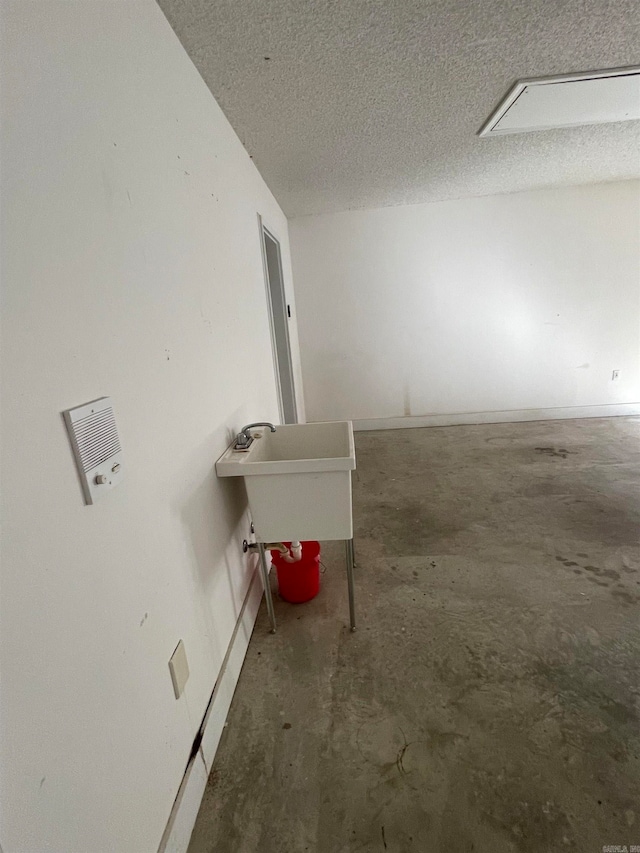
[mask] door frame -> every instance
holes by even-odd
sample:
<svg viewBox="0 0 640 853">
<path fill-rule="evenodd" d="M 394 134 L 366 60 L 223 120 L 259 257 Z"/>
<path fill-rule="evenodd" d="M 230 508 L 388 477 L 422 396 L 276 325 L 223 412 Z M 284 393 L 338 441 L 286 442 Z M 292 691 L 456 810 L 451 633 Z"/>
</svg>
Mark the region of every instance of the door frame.
<svg viewBox="0 0 640 853">
<path fill-rule="evenodd" d="M 258 212 L 259 235 L 266 295 L 273 361 L 280 417 L 281 423 L 285 423 L 282 382 L 278 357 L 278 343 L 274 319 L 274 313 L 265 243 L 265 234 L 278 245 L 278 258 L 282 303 L 285 307 L 284 322 L 285 335 L 283 340 L 291 381 L 291 397 L 295 419 L 292 423 L 298 423 L 299 418 L 289 332 L 288 327 L 288 305 L 284 283 L 284 277 L 282 265 L 282 244 L 272 230 L 265 225 L 262 217 Z"/>
</svg>

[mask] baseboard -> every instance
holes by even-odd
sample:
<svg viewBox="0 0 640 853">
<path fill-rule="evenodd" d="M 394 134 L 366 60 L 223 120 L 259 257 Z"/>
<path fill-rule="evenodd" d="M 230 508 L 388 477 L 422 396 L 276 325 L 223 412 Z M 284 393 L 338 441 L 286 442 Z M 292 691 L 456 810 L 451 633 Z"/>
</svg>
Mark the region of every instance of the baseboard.
<svg viewBox="0 0 640 853">
<path fill-rule="evenodd" d="M 609 404 L 590 406 L 538 409 L 531 409 L 430 415 L 352 420 L 354 431 L 380 430 L 461 425 L 487 424 L 496 423 L 611 417 L 640 415 L 640 402 L 635 403 Z"/>
<path fill-rule="evenodd" d="M 200 750 L 198 750 L 191 759 L 184 776 L 167 825 L 159 846 L 159 853 L 186 853 L 208 779 L 208 773 Z"/>
<path fill-rule="evenodd" d="M 186 853 L 195 822 L 222 733 L 249 643 L 263 594 L 263 587 L 259 572 L 256 568 L 244 601 L 201 727 L 201 743 L 188 765 L 157 853 Z"/>
<path fill-rule="evenodd" d="M 201 749 L 207 772 L 211 771 L 217 750 L 251 637 L 264 592 L 260 571 L 256 568 L 231 640 L 227 652 L 220 676 L 216 684 L 211 701 L 203 722 Z"/>
</svg>

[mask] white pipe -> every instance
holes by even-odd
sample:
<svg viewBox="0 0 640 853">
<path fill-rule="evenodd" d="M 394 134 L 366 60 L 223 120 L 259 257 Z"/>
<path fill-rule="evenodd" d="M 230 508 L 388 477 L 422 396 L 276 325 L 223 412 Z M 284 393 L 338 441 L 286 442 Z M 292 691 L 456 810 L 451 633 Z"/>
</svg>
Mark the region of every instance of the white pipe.
<svg viewBox="0 0 640 853">
<path fill-rule="evenodd" d="M 302 556 L 302 544 L 298 541 L 292 541 L 290 549 L 291 557 L 290 561 L 286 555 L 285 555 L 284 559 L 288 562 L 297 562 L 301 560 Z"/>
<path fill-rule="evenodd" d="M 283 560 L 288 563 L 294 563 L 300 561 L 302 557 L 302 544 L 298 541 L 293 541 L 291 544 L 290 549 L 283 543 L 269 543 L 265 544 L 265 549 L 270 550 L 277 550 L 281 555 Z"/>
<path fill-rule="evenodd" d="M 299 541 L 293 541 L 290 546 L 290 550 L 286 548 L 281 552 L 283 560 L 288 563 L 292 563 L 300 561 L 302 556 L 302 547 Z"/>
</svg>

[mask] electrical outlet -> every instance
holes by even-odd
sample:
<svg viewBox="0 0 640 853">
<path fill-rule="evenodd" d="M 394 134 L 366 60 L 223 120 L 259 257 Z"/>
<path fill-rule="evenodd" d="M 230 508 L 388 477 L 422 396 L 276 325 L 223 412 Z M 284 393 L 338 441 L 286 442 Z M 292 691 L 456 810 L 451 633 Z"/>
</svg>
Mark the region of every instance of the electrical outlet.
<svg viewBox="0 0 640 853">
<path fill-rule="evenodd" d="M 612 371 L 612 381 L 616 381 L 619 377 L 619 369 L 618 371 L 617 369 Z"/>
</svg>

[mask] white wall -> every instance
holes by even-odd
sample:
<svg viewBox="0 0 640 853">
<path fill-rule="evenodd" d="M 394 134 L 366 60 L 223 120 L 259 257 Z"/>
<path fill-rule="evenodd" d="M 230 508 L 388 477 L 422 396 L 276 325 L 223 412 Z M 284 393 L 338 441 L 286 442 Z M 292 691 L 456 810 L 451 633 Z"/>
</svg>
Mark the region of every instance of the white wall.
<svg viewBox="0 0 640 853">
<path fill-rule="evenodd" d="M 216 480 L 213 465 L 234 431 L 250 420 L 278 419 L 257 216 L 281 239 L 288 297 L 292 301 L 287 221 L 153 0 L 32 0 L 3 2 L 2 223 L 2 795 L 0 839 L 4 852 L 141 853 L 157 849 L 251 577 L 240 545 L 249 528 L 242 484 Z M 113 396 L 124 452 L 126 480 L 100 504 L 85 508 L 60 411 L 103 395 Z M 192 672 L 182 699 L 174 699 L 167 661 L 182 637 Z"/>
<path fill-rule="evenodd" d="M 640 401 L 640 183 L 626 182 L 299 218 L 290 222 L 290 229 L 308 420 L 389 418 L 421 415 L 599 405 Z M 611 382 L 612 369 L 620 370 L 619 381 Z"/>
</svg>

